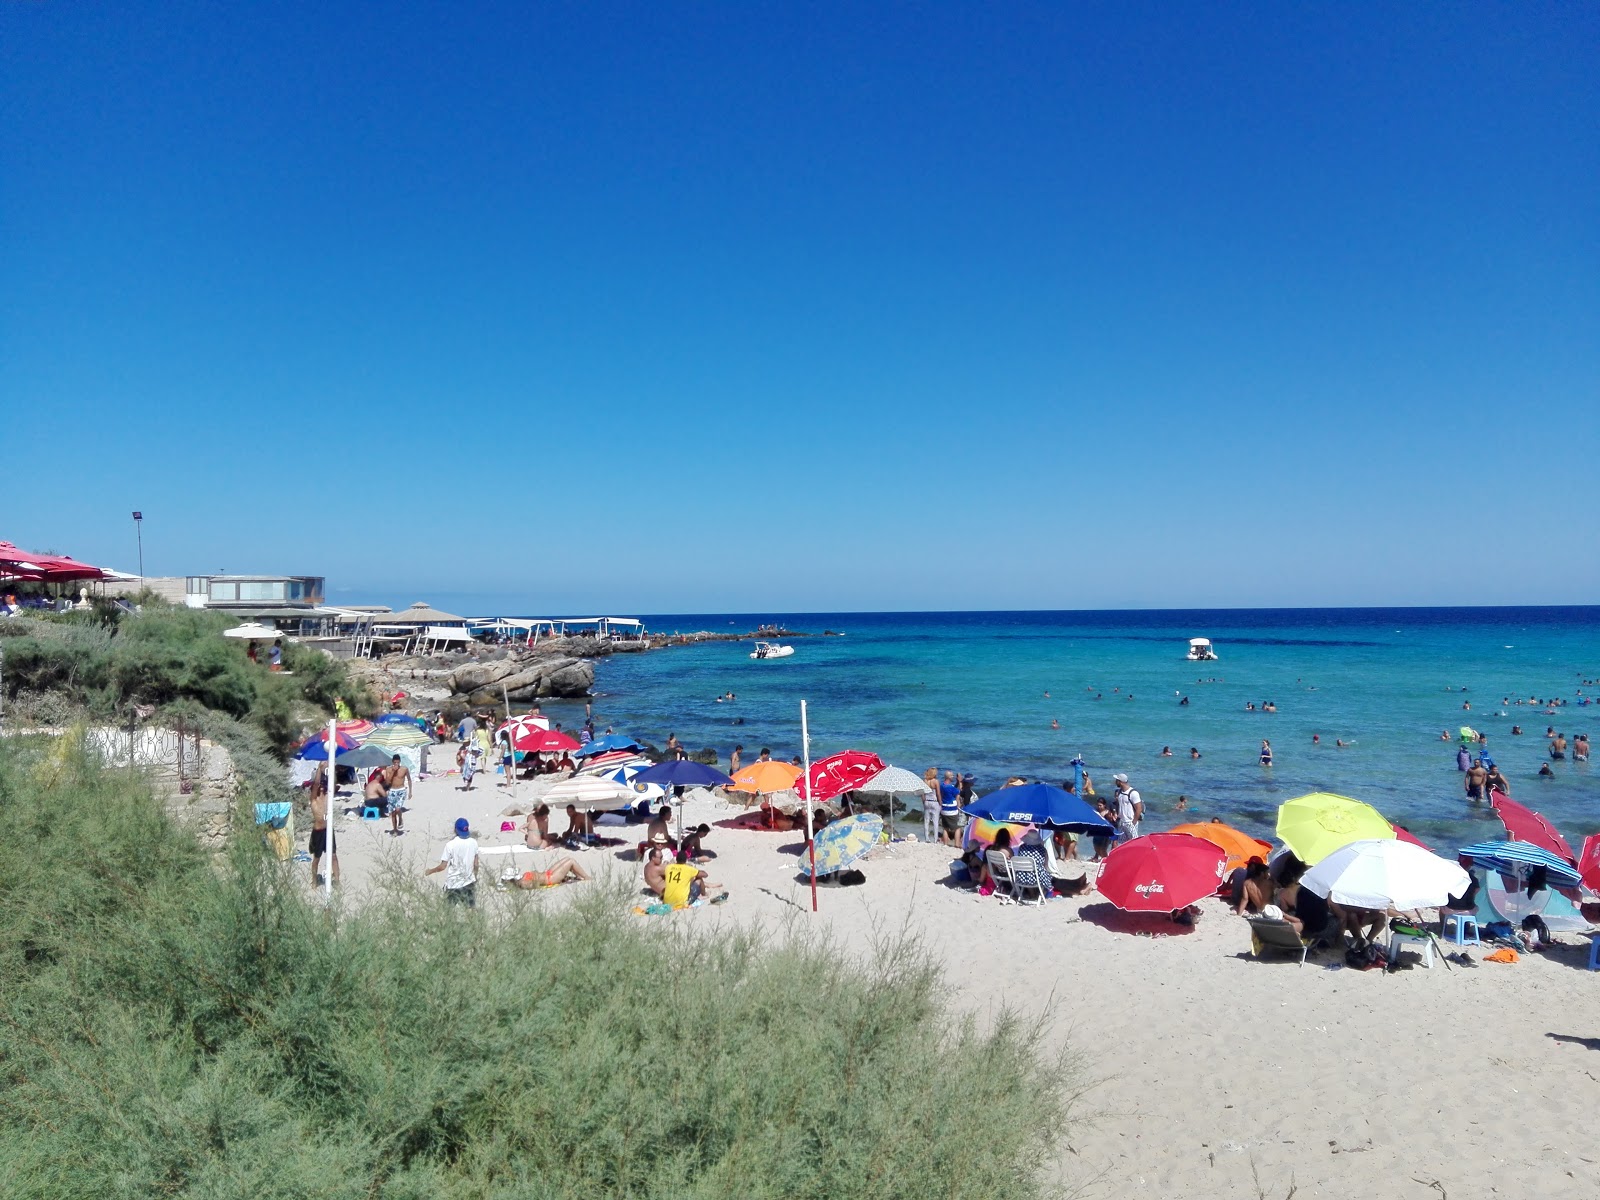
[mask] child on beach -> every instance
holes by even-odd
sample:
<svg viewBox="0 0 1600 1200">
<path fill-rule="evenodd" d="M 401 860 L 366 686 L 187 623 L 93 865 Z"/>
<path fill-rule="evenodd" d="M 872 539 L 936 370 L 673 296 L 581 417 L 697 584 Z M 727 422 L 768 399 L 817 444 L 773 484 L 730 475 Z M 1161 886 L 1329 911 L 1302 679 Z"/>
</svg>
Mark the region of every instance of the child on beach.
<svg viewBox="0 0 1600 1200">
<path fill-rule="evenodd" d="M 459 790 L 472 790 L 473 782 L 482 754 L 482 749 L 477 740 L 473 739 L 462 744 L 457 755 L 457 763 L 463 778 L 463 787 Z"/>
</svg>

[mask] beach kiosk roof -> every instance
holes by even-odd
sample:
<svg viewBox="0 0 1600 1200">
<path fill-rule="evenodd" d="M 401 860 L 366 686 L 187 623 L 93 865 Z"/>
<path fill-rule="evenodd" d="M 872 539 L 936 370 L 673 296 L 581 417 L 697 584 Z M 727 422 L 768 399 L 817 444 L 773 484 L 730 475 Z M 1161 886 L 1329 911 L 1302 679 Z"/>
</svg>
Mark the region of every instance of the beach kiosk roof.
<svg viewBox="0 0 1600 1200">
<path fill-rule="evenodd" d="M 442 625 L 465 625 L 465 618 L 439 610 L 419 600 L 400 612 L 382 615 L 382 624 L 389 625 L 423 626 Z"/>
</svg>

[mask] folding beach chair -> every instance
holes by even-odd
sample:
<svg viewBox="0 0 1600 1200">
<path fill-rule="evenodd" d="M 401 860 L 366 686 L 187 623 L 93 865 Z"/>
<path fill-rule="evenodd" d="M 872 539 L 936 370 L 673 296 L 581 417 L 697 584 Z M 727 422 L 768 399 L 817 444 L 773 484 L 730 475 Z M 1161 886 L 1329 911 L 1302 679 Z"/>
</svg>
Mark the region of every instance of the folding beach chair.
<svg viewBox="0 0 1600 1200">
<path fill-rule="evenodd" d="M 1303 939 L 1291 924 L 1285 920 L 1265 917 L 1253 917 L 1248 920 L 1252 931 L 1252 951 L 1257 958 L 1263 958 L 1269 951 L 1296 954 L 1303 966 L 1314 939 Z"/>
<path fill-rule="evenodd" d="M 1037 892 L 1037 904 L 1042 906 L 1053 889 L 1051 882 L 1047 875 L 1039 870 L 1034 862 L 1020 860 L 1014 857 L 1009 864 L 1012 887 L 1012 895 L 1018 904 L 1028 904 L 1026 897 L 1030 891 Z"/>
</svg>

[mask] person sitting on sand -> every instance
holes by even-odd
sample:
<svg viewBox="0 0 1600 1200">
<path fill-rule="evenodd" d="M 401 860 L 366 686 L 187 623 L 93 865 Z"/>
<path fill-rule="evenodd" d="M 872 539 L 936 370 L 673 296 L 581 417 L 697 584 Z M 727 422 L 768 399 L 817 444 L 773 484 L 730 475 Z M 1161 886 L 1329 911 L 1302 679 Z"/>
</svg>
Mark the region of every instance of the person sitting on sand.
<svg viewBox="0 0 1600 1200">
<path fill-rule="evenodd" d="M 549 806 L 541 803 L 529 816 L 525 825 L 525 844 L 531 849 L 543 849 L 554 848 L 560 844 L 560 839 L 549 831 Z"/>
<path fill-rule="evenodd" d="M 710 825 L 702 823 L 684 837 L 681 847 L 691 862 L 702 862 L 709 861 L 714 855 L 703 848 L 703 838 L 710 834 Z"/>
<path fill-rule="evenodd" d="M 647 847 L 660 847 L 674 853 L 678 848 L 678 843 L 671 833 L 672 807 L 664 804 L 648 824 L 645 842 Z"/>
<path fill-rule="evenodd" d="M 592 814 L 579 812 L 573 804 L 567 804 L 566 809 L 569 825 L 565 838 L 568 844 L 577 843 L 586 843 L 593 838 Z"/>
<path fill-rule="evenodd" d="M 679 850 L 672 865 L 665 868 L 665 881 L 662 893 L 662 901 L 675 909 L 689 907 L 708 897 L 710 890 L 715 887 L 706 872 L 688 863 L 685 851 Z M 726 899 L 727 895 L 725 891 L 716 900 Z"/>
<path fill-rule="evenodd" d="M 1352 907 L 1343 907 L 1340 912 L 1343 929 L 1350 934 L 1358 950 L 1373 942 L 1384 932 L 1388 924 L 1388 916 L 1386 912 L 1377 910 Z"/>
<path fill-rule="evenodd" d="M 535 870 L 528 871 L 515 881 L 516 887 L 526 890 L 533 890 L 557 886 L 569 879 L 586 882 L 592 878 L 574 859 L 569 856 L 558 859 L 549 869 L 543 871 Z"/>
<path fill-rule="evenodd" d="M 645 862 L 643 875 L 646 887 L 658 898 L 662 897 L 666 884 L 665 874 L 667 866 L 663 849 L 657 846 L 649 849 Z"/>
<path fill-rule="evenodd" d="M 1236 915 L 1262 912 L 1274 899 L 1275 887 L 1265 860 L 1260 857 L 1252 857 L 1246 866 L 1234 869 L 1230 878 L 1232 904 Z"/>
</svg>

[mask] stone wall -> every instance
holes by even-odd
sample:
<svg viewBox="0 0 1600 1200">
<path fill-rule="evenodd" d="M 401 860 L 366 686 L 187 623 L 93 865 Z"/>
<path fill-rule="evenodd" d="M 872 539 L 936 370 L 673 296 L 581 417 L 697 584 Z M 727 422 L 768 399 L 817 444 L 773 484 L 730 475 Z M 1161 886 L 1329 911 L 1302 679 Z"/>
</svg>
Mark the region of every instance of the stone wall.
<svg viewBox="0 0 1600 1200">
<path fill-rule="evenodd" d="M 205 847 L 220 852 L 230 832 L 241 785 L 227 749 L 193 733 L 158 727 L 143 727 L 131 733 L 127 728 L 97 727 L 89 729 L 85 739 L 109 766 L 138 768 L 147 778 L 171 815 L 194 830 Z"/>
</svg>

